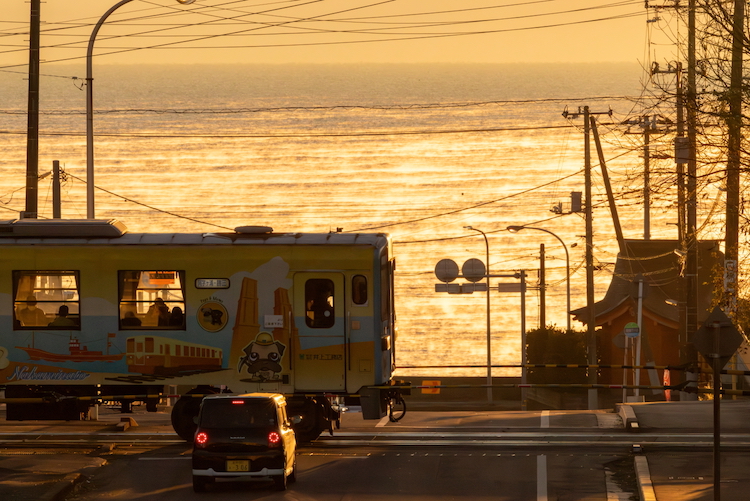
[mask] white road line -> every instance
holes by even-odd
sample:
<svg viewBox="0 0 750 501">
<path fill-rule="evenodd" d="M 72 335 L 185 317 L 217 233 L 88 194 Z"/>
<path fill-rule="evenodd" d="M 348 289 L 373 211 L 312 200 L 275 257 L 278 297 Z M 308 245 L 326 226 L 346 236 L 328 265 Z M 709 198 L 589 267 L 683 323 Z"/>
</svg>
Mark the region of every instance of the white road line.
<svg viewBox="0 0 750 501">
<path fill-rule="evenodd" d="M 140 457 L 137 459 L 143 461 L 147 461 L 174 460 L 188 460 L 192 459 L 191 457 L 187 456 L 182 456 L 178 457 Z"/>
<path fill-rule="evenodd" d="M 537 458 L 537 501 L 548 501 L 547 488 L 547 459 L 546 455 L 538 455 Z"/>
<path fill-rule="evenodd" d="M 543 410 L 541 414 L 541 428 L 549 428 L 550 424 L 550 411 L 548 410 Z"/>
<path fill-rule="evenodd" d="M 384 427 L 388 423 L 390 419 L 388 415 L 385 415 L 376 425 L 376 427 Z"/>
</svg>

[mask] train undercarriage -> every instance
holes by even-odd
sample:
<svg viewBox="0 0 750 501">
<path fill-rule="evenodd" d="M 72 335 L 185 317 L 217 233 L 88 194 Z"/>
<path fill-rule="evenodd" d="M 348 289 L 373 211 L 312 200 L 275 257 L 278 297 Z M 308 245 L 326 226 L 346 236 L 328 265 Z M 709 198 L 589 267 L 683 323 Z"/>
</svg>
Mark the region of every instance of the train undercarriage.
<svg viewBox="0 0 750 501">
<path fill-rule="evenodd" d="M 156 412 L 160 401 L 166 397 L 163 385 L 109 385 L 97 386 L 75 385 L 7 385 L 5 389 L 5 399 L 7 403 L 6 420 L 85 420 L 91 418 L 91 408 L 106 401 L 119 406 L 122 413 L 130 413 L 135 402 L 144 403 L 148 412 Z M 406 410 L 403 394 L 408 394 L 408 390 L 396 387 L 361 388 L 358 395 L 306 394 L 286 394 L 288 415 L 301 417 L 294 427 L 298 440 L 302 442 L 310 442 L 327 430 L 331 435 L 340 425 L 341 414 L 351 407 L 361 406 L 364 419 L 379 419 L 387 415 L 393 422 L 402 418 Z M 226 389 L 206 385 L 196 387 L 179 397 L 171 408 L 171 422 L 175 431 L 182 439 L 192 442 L 196 427 L 194 419 L 198 414 L 202 398 L 207 395 L 230 391 Z"/>
</svg>

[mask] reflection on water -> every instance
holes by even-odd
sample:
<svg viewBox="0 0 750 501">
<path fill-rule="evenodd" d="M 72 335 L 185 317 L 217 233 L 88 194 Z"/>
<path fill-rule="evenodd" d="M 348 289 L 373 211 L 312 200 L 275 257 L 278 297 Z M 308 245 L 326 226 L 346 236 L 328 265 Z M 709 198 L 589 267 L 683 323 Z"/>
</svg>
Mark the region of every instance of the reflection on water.
<svg viewBox="0 0 750 501">
<path fill-rule="evenodd" d="M 558 241 L 542 232 L 527 231 L 514 235 L 503 230 L 509 225 L 535 224 L 555 232 L 571 247 L 573 309 L 584 305 L 583 241 L 584 221 L 580 215 L 555 216 L 550 207 L 569 200 L 571 191 L 583 191 L 583 140 L 580 128 L 571 127 L 560 115 L 563 108 L 589 104 L 625 114 L 632 106 L 626 101 L 575 98 L 634 95 L 638 91 L 639 68 L 634 65 L 584 65 L 577 72 L 565 66 L 306 66 L 138 68 L 98 67 L 95 92 L 96 184 L 105 190 L 96 194 L 97 218 L 119 218 L 134 232 L 207 231 L 244 225 L 269 225 L 277 231 L 387 231 L 393 236 L 397 261 L 398 362 L 402 365 L 480 365 L 486 362 L 485 294 L 449 295 L 435 293 L 434 265 L 444 257 L 462 263 L 470 257 L 485 258 L 482 235 L 462 228 L 469 224 L 488 233 L 493 274 L 528 269 L 530 286 L 536 285 L 540 243 L 546 244 L 548 322 L 565 326 L 565 259 Z M 52 160 L 60 160 L 69 174 L 63 188 L 63 217 L 85 218 L 85 142 L 84 95 L 65 79 L 42 79 L 42 107 L 41 126 L 40 171 L 50 170 Z M 13 133 L 0 135 L 0 194 L 8 219 L 23 208 L 25 173 L 25 116 L 21 113 L 0 115 L 1 129 Z M 494 292 L 492 300 L 493 362 L 503 364 L 520 362 L 520 295 Z M 594 199 L 598 298 L 608 286 L 616 251 L 602 187 L 597 180 Z M 20 76 L 3 75 L 1 92 L 7 110 L 25 111 L 25 83 Z M 617 182 L 638 169 L 641 161 L 635 153 L 617 158 L 609 164 L 618 192 L 627 189 Z M 641 208 L 633 204 L 621 210 L 627 237 L 641 237 Z M 654 238 L 672 238 L 674 229 L 663 222 L 672 218 L 667 210 L 652 215 Z M 602 129 L 606 157 L 613 158 L 632 146 Z M 536 327 L 538 319 L 538 291 L 528 291 L 527 327 Z M 40 213 L 51 216 L 51 189 L 47 178 L 40 183 Z M 452 371 L 456 374 L 484 374 L 478 369 Z M 517 374 L 517 370 L 497 370 L 496 374 Z M 560 98 L 555 101 L 532 101 L 541 98 Z M 76 71 L 61 67 L 56 74 Z"/>
</svg>

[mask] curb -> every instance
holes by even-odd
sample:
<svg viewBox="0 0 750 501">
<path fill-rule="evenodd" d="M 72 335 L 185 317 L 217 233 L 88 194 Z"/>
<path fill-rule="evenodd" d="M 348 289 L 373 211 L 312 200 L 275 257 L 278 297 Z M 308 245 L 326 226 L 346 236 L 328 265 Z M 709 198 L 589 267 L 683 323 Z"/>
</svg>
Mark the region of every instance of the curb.
<svg viewBox="0 0 750 501">
<path fill-rule="evenodd" d="M 45 494 L 40 497 L 41 500 L 46 501 L 62 501 L 73 491 L 78 484 L 84 480 L 85 476 L 81 473 L 75 472 L 77 473 L 71 473 L 67 475 L 59 482 L 57 482 L 45 492 Z"/>
<path fill-rule="evenodd" d="M 639 488 L 641 501 L 657 501 L 650 474 L 647 458 L 644 456 L 635 456 L 635 471 Z"/>
<path fill-rule="evenodd" d="M 620 416 L 624 424 L 626 430 L 633 431 L 639 431 L 639 424 L 635 413 L 631 405 L 623 404 L 617 404 L 616 407 L 617 412 Z"/>
</svg>

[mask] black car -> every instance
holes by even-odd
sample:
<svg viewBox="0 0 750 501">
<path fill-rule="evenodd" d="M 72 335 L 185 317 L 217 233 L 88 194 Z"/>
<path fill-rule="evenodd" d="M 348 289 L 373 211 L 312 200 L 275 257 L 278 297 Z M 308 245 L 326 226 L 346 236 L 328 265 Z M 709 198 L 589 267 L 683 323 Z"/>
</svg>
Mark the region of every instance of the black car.
<svg viewBox="0 0 750 501">
<path fill-rule="evenodd" d="M 296 478 L 296 438 L 286 411 L 286 401 L 283 395 L 268 393 L 252 393 L 239 395 L 225 394 L 205 397 L 201 404 L 193 446 L 192 461 L 193 489 L 197 492 L 204 491 L 207 485 L 214 482 L 217 478 L 262 477 L 272 478 L 278 490 L 285 490 L 288 482 L 294 482 Z"/>
</svg>

